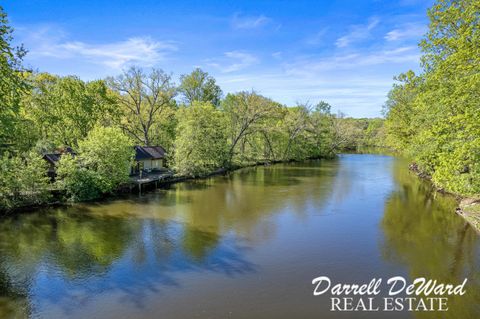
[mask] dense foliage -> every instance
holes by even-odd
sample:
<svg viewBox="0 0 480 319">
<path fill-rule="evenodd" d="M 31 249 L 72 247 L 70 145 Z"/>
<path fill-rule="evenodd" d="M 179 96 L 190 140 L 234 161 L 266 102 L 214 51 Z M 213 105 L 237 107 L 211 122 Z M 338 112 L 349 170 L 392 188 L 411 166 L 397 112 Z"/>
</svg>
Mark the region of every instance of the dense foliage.
<svg viewBox="0 0 480 319">
<path fill-rule="evenodd" d="M 224 95 L 213 77 L 199 68 L 180 76 L 180 83 L 175 85 L 172 75 L 160 69 L 143 69 L 134 66 L 113 77 L 102 80 L 86 82 L 75 76 L 62 77 L 45 73 L 26 72 L 22 66 L 25 49 L 12 47 L 12 32 L 4 13 L 0 10 L 0 70 L 1 74 L 0 99 L 1 210 L 47 201 L 52 190 L 65 194 L 69 200 L 93 199 L 114 191 L 129 181 L 128 176 L 133 154 L 133 145 L 162 145 L 168 153 L 167 165 L 177 173 L 198 176 L 217 170 L 254 164 L 333 156 L 339 150 L 353 150 L 363 146 L 382 146 L 386 143 L 394 148 L 407 150 L 436 183 L 452 191 L 467 193 L 479 193 L 479 128 L 478 99 L 479 86 L 478 5 L 478 1 L 439 1 L 430 12 L 431 22 L 430 31 L 422 43 L 424 72 L 420 75 L 409 72 L 398 76 L 386 106 L 386 119 L 353 119 L 341 114 L 332 114 L 330 105 L 322 100 L 316 105 L 300 104 L 293 106 L 282 105 L 254 91 L 245 91 Z M 55 183 L 49 182 L 44 154 L 67 149 L 72 148 L 75 154 L 63 154 L 58 164 L 50 169 L 55 171 Z"/>
<path fill-rule="evenodd" d="M 406 152 L 416 161 L 420 170 L 430 176 L 437 186 L 451 192 L 472 195 L 480 193 L 480 101 L 479 97 L 480 87 L 480 0 L 439 0 L 429 11 L 430 24 L 428 32 L 420 45 L 423 53 L 422 60 L 423 72 L 417 76 L 411 71 L 397 77 L 398 82 L 391 90 L 386 107 L 386 123 L 387 141 L 392 147 Z"/>
<path fill-rule="evenodd" d="M 50 192 L 51 188 L 47 174 L 47 164 L 37 153 L 31 152 L 23 157 L 15 156 L 9 153 L 4 153 L 0 160 L 0 207 L 4 209 L 10 209 L 18 206 L 35 205 L 41 204 L 50 198 Z"/>
<path fill-rule="evenodd" d="M 225 121 L 225 115 L 216 109 L 210 103 L 194 101 L 189 107 L 183 107 L 178 111 L 179 122 L 177 128 L 177 133 L 175 143 L 175 167 L 180 174 L 195 175 L 205 174 L 225 165 L 227 158 L 227 137 Z"/>
<path fill-rule="evenodd" d="M 120 129 L 112 127 L 96 127 L 90 131 L 85 139 L 79 142 L 79 153 L 73 156 L 66 155 L 62 156 L 57 169 L 58 177 L 56 184 L 62 189 L 65 189 L 70 200 L 86 200 L 93 199 L 103 194 L 111 192 L 120 185 L 127 183 L 133 158 L 134 152 L 131 139 L 123 133 Z"/>
<path fill-rule="evenodd" d="M 176 122 L 173 119 L 176 106 L 174 98 L 176 94 L 176 90 L 170 76 L 160 69 L 152 69 L 150 73 L 146 73 L 141 69 L 136 67 L 132 67 L 116 77 L 111 77 L 106 80 L 114 97 L 117 110 L 113 117 L 116 119 L 115 124 L 121 128 L 136 140 L 136 142 L 145 145 L 164 144 L 168 144 L 172 138 L 173 130 L 171 124 Z"/>
<path fill-rule="evenodd" d="M 60 77 L 44 73 L 34 75 L 29 79 L 31 91 L 23 96 L 23 104 L 25 132 L 29 132 L 29 139 L 23 138 L 17 143 L 24 148 L 30 148 L 34 142 L 39 140 L 50 141 L 56 145 L 68 145 L 74 147 L 78 147 L 78 141 L 86 137 L 89 131 L 97 124 L 104 120 L 111 111 L 112 104 L 107 95 L 107 87 L 103 81 L 85 82 L 74 76 Z"/>
<path fill-rule="evenodd" d="M 6 148 L 14 143 L 16 124 L 19 120 L 20 106 L 20 101 L 23 93 L 26 88 L 26 84 L 24 78 L 23 69 L 21 63 L 22 59 L 26 52 L 22 47 L 11 47 L 13 29 L 8 26 L 8 18 L 0 5 L 0 149 Z"/>
<path fill-rule="evenodd" d="M 193 103 L 194 101 L 201 102 L 208 102 L 217 107 L 219 106 L 222 96 L 222 89 L 216 84 L 216 80 L 206 72 L 202 71 L 201 69 L 197 68 L 189 74 L 183 75 L 180 78 L 180 83 L 178 90 L 183 97 L 183 102 L 188 105 Z"/>
<path fill-rule="evenodd" d="M 178 87 L 173 81 L 171 75 L 160 69 L 148 70 L 133 66 L 116 76 L 101 80 L 86 82 L 75 76 L 62 77 L 46 73 L 25 72 L 21 62 L 26 50 L 12 47 L 12 32 L 4 12 L 0 11 L 1 82 L 0 89 L 0 156 L 0 210 L 6 210 L 20 206 L 45 203 L 53 191 L 64 194 L 67 200 L 77 201 L 95 199 L 112 192 L 128 182 L 134 149 L 134 145 L 162 145 L 167 151 L 167 165 L 179 174 L 198 176 L 218 170 L 259 163 L 315 158 L 331 156 L 340 149 L 356 147 L 364 143 L 363 133 L 370 124 L 370 119 L 361 124 L 353 120 L 331 114 L 329 105 L 322 101 L 315 106 L 299 105 L 288 107 L 252 91 L 224 94 L 215 79 L 205 71 L 197 68 L 189 74 L 181 75 Z M 45 161 L 47 153 L 55 153 L 60 160 L 55 163 Z"/>
</svg>

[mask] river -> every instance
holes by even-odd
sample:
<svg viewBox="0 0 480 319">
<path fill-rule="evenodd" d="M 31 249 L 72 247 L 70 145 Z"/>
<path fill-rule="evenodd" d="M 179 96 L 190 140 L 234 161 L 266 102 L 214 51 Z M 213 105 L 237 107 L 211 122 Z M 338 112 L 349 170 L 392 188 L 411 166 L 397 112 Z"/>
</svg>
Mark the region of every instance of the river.
<svg viewBox="0 0 480 319">
<path fill-rule="evenodd" d="M 456 204 L 452 198 L 435 193 L 428 184 L 410 173 L 405 160 L 381 154 L 344 154 L 333 160 L 322 160 L 242 169 L 228 175 L 175 184 L 143 195 L 103 202 L 83 204 L 65 208 L 51 208 L 0 219 L 0 318 L 276 318 L 386 318 L 384 312 L 331 312 L 329 295 L 313 296 L 312 278 L 328 275 L 334 283 L 365 283 L 374 278 L 404 277 L 408 280 L 424 277 L 457 284 L 467 278 L 466 295 L 449 297 L 447 312 L 390 312 L 388 318 L 480 318 L 480 243 L 478 234 L 454 212 Z"/>
</svg>

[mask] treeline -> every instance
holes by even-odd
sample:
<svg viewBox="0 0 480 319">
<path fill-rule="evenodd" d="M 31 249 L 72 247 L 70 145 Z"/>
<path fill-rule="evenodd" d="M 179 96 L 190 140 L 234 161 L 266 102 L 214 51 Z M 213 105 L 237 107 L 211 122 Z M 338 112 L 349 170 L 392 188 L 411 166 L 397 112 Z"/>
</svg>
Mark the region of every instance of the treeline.
<svg viewBox="0 0 480 319">
<path fill-rule="evenodd" d="M 336 137 L 336 148 L 340 150 L 356 151 L 360 148 L 367 147 L 373 147 L 375 148 L 386 147 L 385 138 L 384 119 L 380 118 L 356 118 L 346 117 L 341 112 L 336 116 L 336 120 L 333 127 L 334 133 Z"/>
<path fill-rule="evenodd" d="M 89 200 L 113 192 L 128 181 L 133 155 L 133 145 L 162 145 L 168 152 L 167 164 L 179 174 L 194 176 L 206 174 L 220 168 L 229 168 L 258 163 L 328 157 L 345 148 L 351 148 L 360 143 L 360 130 L 369 130 L 380 125 L 378 120 L 359 122 L 332 114 L 330 105 L 324 101 L 314 105 L 304 104 L 288 107 L 252 91 L 247 91 L 224 95 L 213 77 L 200 69 L 181 76 L 177 86 L 172 79 L 172 75 L 160 69 L 143 70 L 137 67 L 131 67 L 120 75 L 102 80 L 86 82 L 74 76 L 62 77 L 46 73 L 29 72 L 21 64 L 26 52 L 23 47 L 12 47 L 12 32 L 4 12 L 0 10 L 1 81 L 0 88 L 0 209 L 8 209 L 20 206 L 40 204 L 50 200 L 52 189 L 66 195 L 65 200 Z M 42 155 L 66 148 L 74 149 L 75 155 L 63 155 L 56 169 L 57 176 L 54 184 L 47 177 L 47 164 Z"/>
<path fill-rule="evenodd" d="M 420 45 L 423 54 L 421 58 L 422 71 L 419 75 L 411 71 L 401 74 L 396 78 L 398 82 L 391 90 L 385 107 L 386 119 L 385 125 L 387 142 L 391 147 L 405 152 L 414 159 L 419 170 L 430 177 L 437 186 L 447 191 L 465 195 L 480 194 L 480 0 L 438 0 L 428 12 L 430 21 L 429 28 Z"/>
</svg>

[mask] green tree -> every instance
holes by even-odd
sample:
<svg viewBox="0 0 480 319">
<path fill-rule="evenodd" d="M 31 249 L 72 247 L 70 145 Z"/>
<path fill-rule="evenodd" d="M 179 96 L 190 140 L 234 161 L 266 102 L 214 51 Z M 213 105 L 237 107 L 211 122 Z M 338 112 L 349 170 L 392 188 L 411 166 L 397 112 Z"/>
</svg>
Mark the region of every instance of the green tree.
<svg viewBox="0 0 480 319">
<path fill-rule="evenodd" d="M 283 153 L 283 159 L 287 160 L 290 159 L 304 159 L 310 156 L 308 145 L 307 147 L 307 130 L 309 123 L 309 114 L 310 110 L 308 105 L 299 105 L 295 107 L 290 107 L 286 109 L 286 114 L 283 120 L 283 129 L 286 134 L 286 144 Z"/>
<path fill-rule="evenodd" d="M 195 102 L 189 107 L 184 107 L 179 110 L 179 122 L 177 128 L 177 134 L 175 142 L 175 167 L 179 173 L 196 176 L 208 173 L 225 165 L 227 157 L 227 139 L 226 120 L 225 116 L 221 111 L 217 110 L 209 103 Z"/>
<path fill-rule="evenodd" d="M 47 164 L 36 152 L 31 152 L 24 156 L 16 156 L 6 153 L 0 159 L 0 210 L 9 210 L 18 207 L 33 205 L 39 205 L 48 202 L 51 196 L 49 179 L 47 175 Z"/>
<path fill-rule="evenodd" d="M 404 84 L 393 88 L 389 96 L 386 125 L 388 141 L 395 147 L 404 150 L 412 156 L 422 171 L 431 176 L 434 183 L 439 187 L 452 192 L 471 195 L 480 193 L 479 147 L 480 143 L 480 109 L 479 105 L 480 79 L 480 47 L 479 14 L 480 2 L 463 0 L 450 1 L 438 0 L 428 12 L 430 20 L 429 30 L 421 43 L 423 72 L 419 80 L 413 76 L 404 76 Z"/>
<path fill-rule="evenodd" d="M 253 92 L 241 92 L 234 94 L 228 94 L 223 102 L 222 109 L 227 115 L 229 135 L 229 161 L 230 163 L 237 152 L 240 159 L 245 156 L 245 147 L 248 141 L 246 138 L 250 135 L 262 131 L 269 118 L 277 116 L 281 106 L 277 103 L 252 91 Z"/>
<path fill-rule="evenodd" d="M 396 150 L 406 150 L 418 128 L 415 124 L 416 119 L 415 116 L 414 103 L 417 96 L 421 89 L 423 81 L 421 77 L 414 75 L 416 74 L 412 71 L 398 75 L 393 79 L 399 82 L 395 83 L 388 94 L 388 99 L 384 106 L 383 112 L 386 115 L 385 128 L 387 132 L 387 143 Z"/>
<path fill-rule="evenodd" d="M 96 125 L 102 122 L 112 110 L 113 102 L 109 99 L 106 84 L 102 81 L 85 82 L 75 76 L 61 77 L 43 73 L 34 76 L 31 80 L 32 91 L 23 101 L 26 112 L 25 117 L 30 120 L 36 130 L 37 138 L 53 141 L 57 146 L 68 145 L 74 147 L 78 146 L 78 141 L 86 137 L 89 131 Z"/>
<path fill-rule="evenodd" d="M 8 24 L 7 16 L 2 7 L 0 5 L 0 151 L 7 146 L 14 143 L 16 132 L 16 124 L 19 119 L 20 105 L 20 101 L 23 93 L 27 88 L 23 73 L 22 60 L 26 52 L 22 46 L 18 47 L 13 47 L 11 43 L 13 39 L 13 30 Z"/>
<path fill-rule="evenodd" d="M 123 133 L 120 129 L 111 127 L 96 127 L 89 132 L 86 139 L 79 142 L 79 150 L 81 161 L 87 168 L 96 172 L 101 179 L 102 188 L 102 192 L 110 192 L 119 185 L 128 181 L 129 174 L 133 159 L 134 153 L 131 139 Z"/>
<path fill-rule="evenodd" d="M 23 196 L 22 201 L 27 203 L 30 205 L 35 205 L 45 203 L 50 199 L 51 195 L 50 179 L 47 174 L 48 169 L 48 165 L 41 155 L 38 155 L 36 152 L 30 151 L 24 159 L 23 166 L 18 167 L 15 175 L 21 185 Z"/>
<path fill-rule="evenodd" d="M 176 94 L 176 90 L 170 76 L 160 69 L 153 69 L 148 74 L 138 67 L 132 67 L 117 77 L 111 77 L 107 79 L 109 87 L 115 92 L 114 96 L 120 111 L 119 121 L 118 125 L 138 142 L 144 145 L 151 145 L 155 140 L 153 133 L 163 129 L 164 124 L 170 120 L 173 116 L 176 106 L 174 99 Z"/>
<path fill-rule="evenodd" d="M 334 117 L 331 113 L 331 105 L 324 101 L 319 101 L 310 116 L 308 131 L 312 134 L 313 143 L 311 152 L 313 157 L 330 157 L 334 154 L 333 125 Z"/>
<path fill-rule="evenodd" d="M 195 101 L 202 102 L 208 102 L 217 107 L 220 105 L 222 95 L 222 91 L 218 85 L 216 84 L 216 80 L 206 72 L 205 72 L 198 68 L 197 68 L 189 74 L 185 74 L 180 77 L 181 84 L 178 89 L 183 97 L 183 101 L 187 104 L 191 104 Z"/>
<path fill-rule="evenodd" d="M 63 155 L 59 162 L 56 169 L 57 176 L 55 182 L 58 189 L 65 191 L 68 200 L 73 201 L 79 201 L 90 200 L 98 198 L 102 195 L 101 187 L 102 187 L 100 178 L 94 171 L 89 169 L 82 165 L 78 158 L 75 158 L 69 155 Z"/>
<path fill-rule="evenodd" d="M 16 157 L 11 157 L 10 154 L 5 153 L 1 159 L 0 166 L 0 205 L 2 210 L 7 210 L 16 207 L 18 203 L 18 199 L 21 187 L 16 176 L 16 172 L 18 169 L 18 167 L 22 165 L 20 158 Z"/>
<path fill-rule="evenodd" d="M 119 128 L 107 127 L 96 127 L 91 130 L 86 138 L 79 142 L 79 153 L 74 157 L 67 155 L 63 155 L 59 163 L 57 170 L 57 185 L 66 191 L 69 198 L 74 201 L 87 200 L 97 198 L 103 194 L 111 192 L 124 183 L 128 182 L 130 169 L 133 160 L 134 152 L 131 139 L 123 133 Z"/>
</svg>

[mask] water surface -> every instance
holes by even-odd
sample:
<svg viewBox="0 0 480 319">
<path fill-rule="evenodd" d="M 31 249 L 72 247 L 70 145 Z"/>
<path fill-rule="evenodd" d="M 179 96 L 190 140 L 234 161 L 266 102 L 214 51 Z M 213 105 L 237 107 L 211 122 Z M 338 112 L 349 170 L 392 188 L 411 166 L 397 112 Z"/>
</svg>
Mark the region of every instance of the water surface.
<svg viewBox="0 0 480 319">
<path fill-rule="evenodd" d="M 67 318 L 370 318 L 384 318 L 386 313 L 334 313 L 329 311 L 330 303 L 328 296 L 313 297 L 311 279 L 324 274 L 336 282 L 365 283 L 374 278 L 387 278 L 400 275 L 410 279 L 422 276 L 457 284 L 468 277 L 467 295 L 449 299 L 449 311 L 441 314 L 400 312 L 387 314 L 396 318 L 480 318 L 480 239 L 473 229 L 454 213 L 455 200 L 432 192 L 429 184 L 408 173 L 406 161 L 385 155 L 349 154 L 336 159 L 242 169 L 229 175 L 178 184 L 139 197 L 22 214 L 0 220 L 0 317 Z"/>
</svg>

